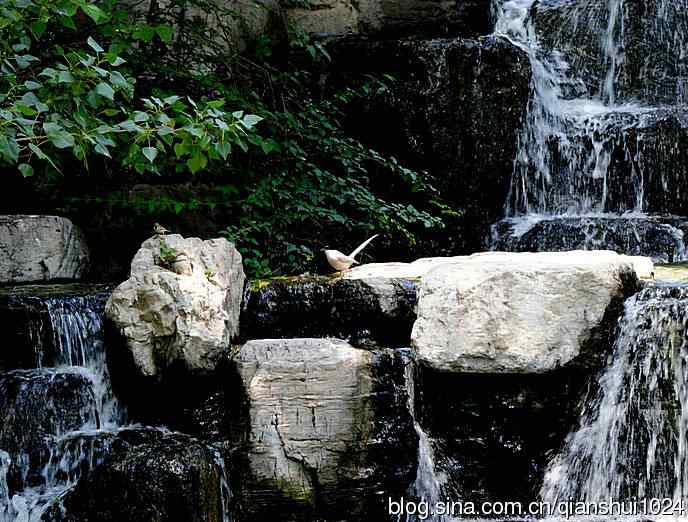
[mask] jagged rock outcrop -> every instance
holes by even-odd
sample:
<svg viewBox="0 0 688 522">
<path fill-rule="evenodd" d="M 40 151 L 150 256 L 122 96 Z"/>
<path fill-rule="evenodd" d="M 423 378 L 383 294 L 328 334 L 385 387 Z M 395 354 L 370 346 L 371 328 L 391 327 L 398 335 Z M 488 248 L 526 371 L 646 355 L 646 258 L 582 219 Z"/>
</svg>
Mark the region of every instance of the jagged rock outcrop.
<svg viewBox="0 0 688 522">
<path fill-rule="evenodd" d="M 416 439 L 406 405 L 408 400 L 404 380 L 404 366 L 409 363 L 390 351 L 373 352 L 355 348 L 338 339 L 251 340 L 244 345 L 234 359 L 240 391 L 245 394 L 246 408 L 243 420 L 234 429 L 243 436 L 247 451 L 246 473 L 243 480 L 245 504 L 255 519 L 262 519 L 259 511 L 283 504 L 285 510 L 316 508 L 335 517 L 368 509 L 367 514 L 382 516 L 383 506 L 372 492 L 381 490 L 401 495 L 413 477 L 416 449 Z"/>
<path fill-rule="evenodd" d="M 0 215 L 0 283 L 21 283 L 25 282 L 80 279 L 88 268 L 89 252 L 82 233 L 69 219 L 56 216 L 17 215 Z"/>
<path fill-rule="evenodd" d="M 219 359 L 228 352 L 230 340 L 239 333 L 239 314 L 245 279 L 241 256 L 231 243 L 223 239 L 204 240 L 173 235 L 152 237 L 144 242 L 132 261 L 130 278 L 115 289 L 106 306 L 106 315 L 113 321 L 124 337 L 138 372 L 145 377 L 162 377 L 172 366 L 194 374 L 210 373 L 214 369 Z"/>
<path fill-rule="evenodd" d="M 682 218 L 668 217 L 612 217 L 530 217 L 506 219 L 494 225 L 492 249 L 516 252 L 557 252 L 575 250 L 611 250 L 622 254 L 650 257 L 654 262 L 669 263 L 685 260 L 686 254 L 685 234 L 688 230 L 688 221 Z"/>
<path fill-rule="evenodd" d="M 529 253 L 515 254 L 496 252 L 455 259 L 452 263 L 436 267 L 423 277 L 419 292 L 418 317 L 413 329 L 412 340 L 421 363 L 437 370 L 474 373 L 543 373 L 574 363 L 585 364 L 579 359 L 593 358 L 611 346 L 595 346 L 596 342 L 608 343 L 623 300 L 638 288 L 638 279 L 631 260 L 612 252 L 598 251 L 576 251 L 564 253 Z"/>
<path fill-rule="evenodd" d="M 467 35 L 488 34 L 491 29 L 491 2 L 487 0 L 366 0 L 360 1 L 338 0 L 308 0 L 287 6 L 286 13 L 289 19 L 310 33 L 322 36 L 385 36 L 430 35 L 434 36 L 449 35 Z"/>
<path fill-rule="evenodd" d="M 224 463 L 216 450 L 189 436 L 147 428 L 127 429 L 110 436 L 109 451 L 100 464 L 89 471 L 64 501 L 66 514 L 58 519 L 67 522 L 81 522 L 87 520 L 96 520 L 106 522 L 133 521 L 156 521 L 222 522 L 229 502 Z"/>
</svg>

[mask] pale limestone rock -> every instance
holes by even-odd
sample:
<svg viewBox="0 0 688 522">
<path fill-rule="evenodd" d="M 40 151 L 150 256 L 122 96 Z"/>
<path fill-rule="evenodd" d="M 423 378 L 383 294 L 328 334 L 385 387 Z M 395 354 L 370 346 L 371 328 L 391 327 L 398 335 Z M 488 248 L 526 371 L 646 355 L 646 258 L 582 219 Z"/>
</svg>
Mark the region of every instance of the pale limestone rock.
<svg viewBox="0 0 688 522">
<path fill-rule="evenodd" d="M 144 242 L 132 261 L 130 278 L 115 289 L 106 306 L 106 314 L 122 332 L 140 373 L 145 376 L 161 377 L 169 366 L 179 362 L 191 373 L 206 373 L 212 371 L 223 354 L 227 353 L 231 339 L 238 335 L 240 307 L 245 279 L 240 253 L 225 239 L 202 240 L 174 235 L 150 238 Z"/>
<path fill-rule="evenodd" d="M 438 257 L 422 258 L 410 263 L 393 262 L 383 263 L 372 263 L 361 265 L 343 273 L 342 278 L 355 280 L 382 279 L 405 279 L 414 280 L 419 279 L 433 269 L 438 266 L 465 262 L 472 259 L 485 259 L 484 255 L 491 259 L 498 259 L 494 256 L 512 256 L 512 252 L 482 252 L 470 256 Z M 631 263 L 639 278 L 649 278 L 654 270 L 654 264 L 650 257 L 618 255 L 610 251 L 597 251 L 618 257 Z"/>
<path fill-rule="evenodd" d="M 82 233 L 69 219 L 56 216 L 24 215 L 0 215 L 0 283 L 19 283 L 67 279 L 72 280 L 81 278 L 88 266 L 89 252 Z"/>
<path fill-rule="evenodd" d="M 249 401 L 250 433 L 251 449 L 249 455 L 250 466 L 255 479 L 273 482 L 296 498 L 311 498 L 314 492 L 313 478 L 317 477 L 317 487 L 334 487 L 340 479 L 339 458 L 365 440 L 372 427 L 369 395 L 372 387 L 371 367 L 373 363 L 372 353 L 352 347 L 344 341 L 332 339 L 251 340 L 244 345 L 234 360 Z"/>
<path fill-rule="evenodd" d="M 563 366 L 575 359 L 596 328 L 602 323 L 605 313 L 614 300 L 623 299 L 638 283 L 631 259 L 606 251 L 574 251 L 563 253 L 488 253 L 471 256 L 436 266 L 422 277 L 419 292 L 417 319 L 413 328 L 412 341 L 421 363 L 438 370 L 479 373 L 541 373 Z"/>
</svg>

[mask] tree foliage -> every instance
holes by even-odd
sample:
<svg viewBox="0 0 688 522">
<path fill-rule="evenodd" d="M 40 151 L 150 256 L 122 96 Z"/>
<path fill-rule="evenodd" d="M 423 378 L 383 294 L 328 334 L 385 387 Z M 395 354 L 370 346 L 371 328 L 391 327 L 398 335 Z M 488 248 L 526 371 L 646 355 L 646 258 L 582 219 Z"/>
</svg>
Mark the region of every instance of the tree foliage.
<svg viewBox="0 0 688 522">
<path fill-rule="evenodd" d="M 327 91 L 319 88 L 319 70 L 330 58 L 325 47 L 297 27 L 290 26 L 286 41 L 264 33 L 241 52 L 232 52 L 208 36 L 222 32 L 222 20 L 231 25 L 236 21 L 225 11 L 214 14 L 212 32 L 203 19 L 187 16 L 195 10 L 208 15 L 219 7 L 203 0 L 174 0 L 162 10 L 155 0 L 136 9 L 122 9 L 113 4 L 83 0 L 0 0 L 1 75 L 0 86 L 0 164 L 16 165 L 20 173 L 48 186 L 47 191 L 62 196 L 61 185 L 76 175 L 107 179 L 107 173 L 116 173 L 116 183 L 108 181 L 91 194 L 80 188 L 55 205 L 72 214 L 88 214 L 105 205 L 111 213 L 145 216 L 162 221 L 204 212 L 219 232 L 236 242 L 250 274 L 262 276 L 298 272 L 308 269 L 318 249 L 328 243 L 343 248 L 372 232 L 383 233 L 396 250 L 409 252 L 456 216 L 435 191 L 427 174 L 402 166 L 396 159 L 373 150 L 350 134 L 343 120 L 352 102 L 387 92 L 394 78 L 369 78 L 364 82 Z M 187 195 L 162 191 L 156 196 L 135 197 L 130 190 L 135 183 L 178 183 L 187 179 L 199 185 Z M 80 168 L 64 169 L 76 161 Z"/>
<path fill-rule="evenodd" d="M 97 154 L 113 159 L 123 167 L 140 173 L 168 168 L 172 159 L 176 170 L 188 169 L 192 174 L 205 168 L 209 160 L 226 160 L 235 144 L 241 145 L 260 119 L 257 115 L 225 110 L 223 99 L 196 101 L 189 97 L 171 94 L 161 98 L 136 96 L 135 79 L 126 68 L 126 61 L 120 54 L 123 49 L 122 40 L 112 40 L 106 52 L 101 43 L 88 34 L 89 25 L 102 25 L 111 22 L 112 14 L 85 0 L 0 0 L 0 71 L 2 75 L 0 86 L 0 161 L 16 165 L 23 176 L 33 176 L 35 164 L 58 172 L 66 154 L 70 154 L 88 168 L 90 158 Z M 150 29 L 167 39 L 173 30 L 168 26 L 160 25 Z"/>
</svg>

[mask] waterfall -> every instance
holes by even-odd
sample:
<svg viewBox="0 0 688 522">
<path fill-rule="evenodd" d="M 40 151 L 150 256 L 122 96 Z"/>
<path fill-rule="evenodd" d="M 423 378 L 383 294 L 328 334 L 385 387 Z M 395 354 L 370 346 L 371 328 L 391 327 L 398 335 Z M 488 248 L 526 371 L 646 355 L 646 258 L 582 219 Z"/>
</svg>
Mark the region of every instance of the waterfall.
<svg viewBox="0 0 688 522">
<path fill-rule="evenodd" d="M 540 215 L 582 215 L 647 211 L 646 188 L 647 176 L 664 176 L 653 172 L 642 152 L 642 140 L 633 131 L 647 127 L 685 100 L 685 84 L 688 77 L 688 2 L 684 0 L 658 0 L 650 3 L 619 0 L 503 0 L 495 3 L 496 33 L 504 36 L 528 55 L 532 68 L 532 94 L 518 139 L 518 152 L 514 162 L 511 186 L 505 209 L 507 216 Z M 621 179 L 612 178 L 614 158 L 623 157 L 630 171 L 617 174 Z"/>
<path fill-rule="evenodd" d="M 414 429 L 418 437 L 418 456 L 416 476 L 414 482 L 410 488 L 410 492 L 416 501 L 425 503 L 431 508 L 441 501 L 441 490 L 443 479 L 436 471 L 435 458 L 430 439 L 420 424 L 416 416 L 415 399 L 415 363 L 409 362 L 404 369 L 405 375 L 405 383 L 408 399 L 407 405 L 409 413 L 413 419 Z M 446 518 L 438 515 L 430 515 L 430 517 L 422 519 L 436 522 L 443 522 Z M 407 515 L 406 522 L 415 522 L 417 519 L 416 515 Z"/>
<path fill-rule="evenodd" d="M 688 500 L 688 287 L 648 287 L 626 302 L 624 314 L 619 324 L 617 339 L 607 367 L 602 372 L 581 413 L 578 428 L 567 437 L 563 451 L 553 459 L 546 473 L 541 493 L 543 500 L 550 502 L 569 500 L 595 502 L 611 499 L 628 501 L 654 498 Z"/>
<path fill-rule="evenodd" d="M 65 433 L 56 433 L 45 442 L 47 457 L 40 473 L 39 484 L 35 478 L 28 480 L 28 476 L 33 475 L 29 459 L 18 455 L 13 462 L 22 478 L 23 490 L 14 494 L 0 511 L 0 522 L 19 520 L 30 522 L 40 520 L 47 510 L 59 507 L 60 498 L 75 485 L 82 474 L 101 461 L 108 447 L 108 438 L 99 436 L 115 432 L 124 423 L 125 415 L 113 394 L 107 367 L 103 330 L 104 302 L 101 295 L 80 295 L 43 298 L 40 303 L 47 313 L 35 317 L 31 338 L 35 340 L 44 338 L 41 333 L 47 331 L 52 333 L 50 346 L 37 346 L 37 367 L 42 368 L 46 361 L 46 354 L 50 353 L 54 367 L 30 372 L 58 372 L 80 375 L 90 383 L 90 391 L 95 408 L 95 416 L 84 416 L 84 423 L 78 430 Z"/>
</svg>

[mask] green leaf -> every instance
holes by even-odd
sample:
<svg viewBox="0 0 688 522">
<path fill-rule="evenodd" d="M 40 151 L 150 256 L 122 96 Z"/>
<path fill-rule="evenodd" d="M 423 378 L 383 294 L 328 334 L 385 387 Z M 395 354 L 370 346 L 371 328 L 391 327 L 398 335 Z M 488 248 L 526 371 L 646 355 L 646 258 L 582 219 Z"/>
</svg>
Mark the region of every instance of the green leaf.
<svg viewBox="0 0 688 522">
<path fill-rule="evenodd" d="M 46 28 L 46 24 L 45 22 L 41 20 L 37 20 L 30 25 L 32 32 L 38 37 L 39 37 L 44 33 Z"/>
<path fill-rule="evenodd" d="M 156 33 L 155 29 L 147 25 L 138 25 L 133 32 L 132 35 L 134 39 L 141 40 L 145 42 L 150 42 L 154 37 Z"/>
<path fill-rule="evenodd" d="M 61 25 L 70 29 L 75 30 L 77 29 L 75 24 L 72 18 L 67 16 L 62 16 L 61 15 L 60 20 Z"/>
<path fill-rule="evenodd" d="M 177 158 L 179 158 L 189 153 L 189 150 L 187 142 L 180 142 L 174 145 L 174 151 Z"/>
<path fill-rule="evenodd" d="M 105 52 L 104 51 L 104 50 L 93 38 L 89 36 L 87 40 L 87 44 L 97 53 Z"/>
<path fill-rule="evenodd" d="M 108 17 L 105 12 L 98 7 L 92 4 L 86 4 L 81 6 L 83 11 L 97 24 L 108 19 Z"/>
<path fill-rule="evenodd" d="M 163 42 L 168 43 L 172 40 L 173 30 L 171 26 L 165 25 L 160 25 L 155 28 L 156 32 L 159 36 Z"/>
<path fill-rule="evenodd" d="M 158 154 L 158 150 L 156 148 L 152 147 L 144 147 L 142 150 L 142 154 L 152 163 L 153 163 Z"/>
<path fill-rule="evenodd" d="M 69 71 L 60 71 L 58 74 L 58 83 L 70 83 L 74 82 L 74 79 L 72 75 Z"/>
<path fill-rule="evenodd" d="M 252 114 L 248 114 L 244 116 L 242 120 L 242 124 L 247 128 L 251 128 L 257 124 L 259 122 L 263 120 L 263 118 L 259 116 Z"/>
<path fill-rule="evenodd" d="M 36 90 L 40 88 L 41 84 L 37 82 L 29 80 L 28 80 L 24 82 L 24 87 L 28 89 L 29 90 Z"/>
<path fill-rule="evenodd" d="M 205 155 L 201 154 L 198 154 L 191 157 L 186 163 L 190 170 L 194 174 L 203 169 L 207 164 L 207 159 Z"/>
<path fill-rule="evenodd" d="M 231 151 L 231 147 L 230 143 L 226 142 L 222 143 L 218 143 L 216 146 L 216 150 L 225 161 L 229 155 Z"/>
<path fill-rule="evenodd" d="M 125 89 L 129 88 L 129 84 L 125 77 L 118 71 L 111 71 L 109 77 L 112 84 L 116 87 L 120 88 Z"/>
<path fill-rule="evenodd" d="M 101 96 L 106 98 L 110 100 L 114 100 L 114 91 L 110 85 L 104 82 L 101 82 L 96 86 L 95 91 Z"/>
<path fill-rule="evenodd" d="M 50 140 L 53 145 L 57 148 L 62 149 L 68 148 L 74 146 L 74 140 L 73 136 L 69 133 L 65 131 L 50 136 Z"/>
<path fill-rule="evenodd" d="M 103 145 L 99 143 L 95 145 L 94 150 L 96 153 L 100 154 L 109 158 L 111 158 L 111 155 L 108 149 Z"/>
<path fill-rule="evenodd" d="M 24 178 L 26 178 L 30 177 L 34 175 L 34 171 L 32 167 L 28 164 L 24 163 L 18 165 L 18 168 Z"/>
</svg>

